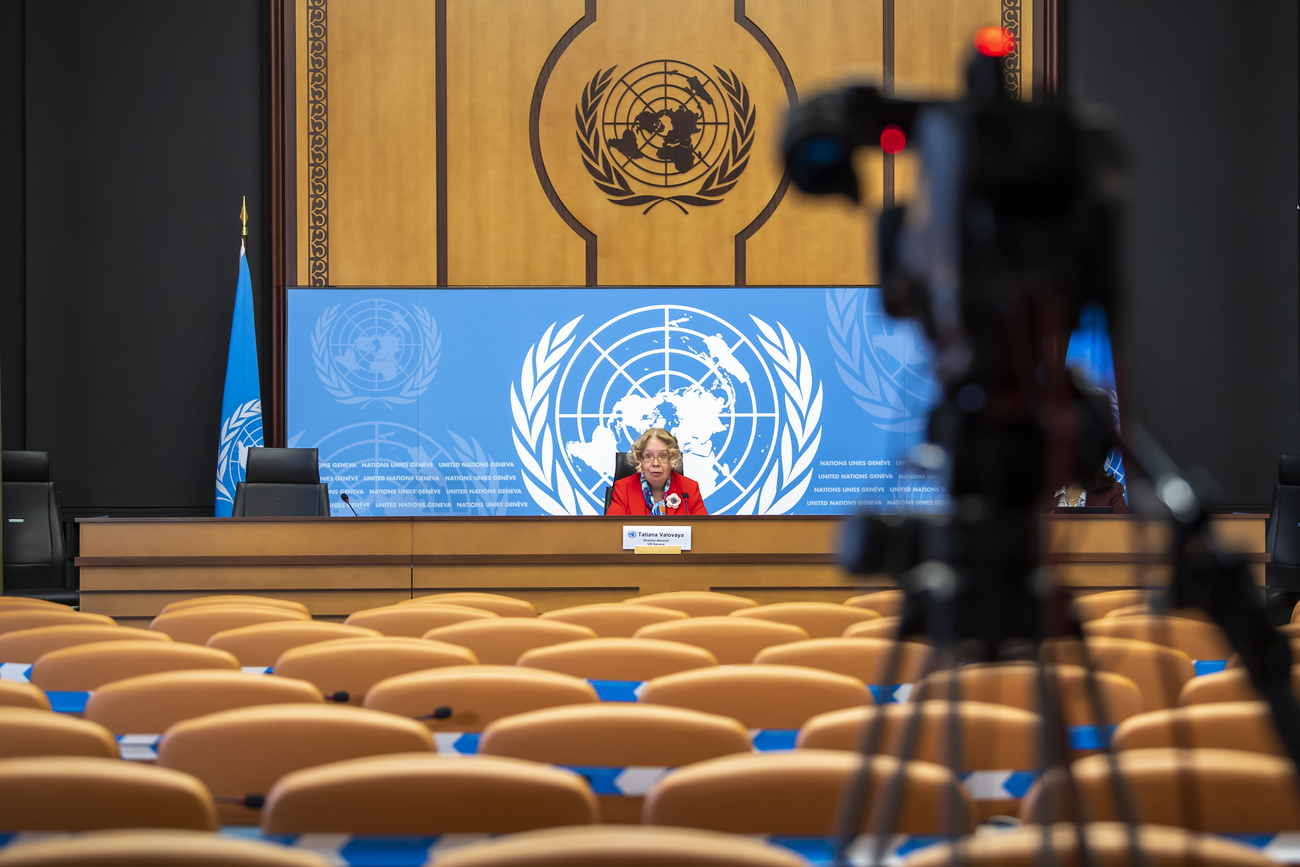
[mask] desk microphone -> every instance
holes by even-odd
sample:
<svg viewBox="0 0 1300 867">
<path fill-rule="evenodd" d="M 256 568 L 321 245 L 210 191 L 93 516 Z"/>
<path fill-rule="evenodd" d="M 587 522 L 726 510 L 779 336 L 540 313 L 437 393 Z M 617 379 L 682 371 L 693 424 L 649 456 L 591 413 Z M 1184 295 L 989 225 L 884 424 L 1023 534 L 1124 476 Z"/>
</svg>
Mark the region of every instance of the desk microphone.
<svg viewBox="0 0 1300 867">
<path fill-rule="evenodd" d="M 686 509 L 689 515 L 689 494 L 683 491 L 681 495 L 682 499 L 682 506 Z"/>
<path fill-rule="evenodd" d="M 443 705 L 435 708 L 432 713 L 413 717 L 416 720 L 444 720 L 450 718 L 453 713 L 453 709 L 449 706 Z"/>
<path fill-rule="evenodd" d="M 348 494 L 344 492 L 340 494 L 341 500 L 346 504 L 355 516 L 360 517 L 355 511 L 355 509 L 351 506 Z"/>
</svg>

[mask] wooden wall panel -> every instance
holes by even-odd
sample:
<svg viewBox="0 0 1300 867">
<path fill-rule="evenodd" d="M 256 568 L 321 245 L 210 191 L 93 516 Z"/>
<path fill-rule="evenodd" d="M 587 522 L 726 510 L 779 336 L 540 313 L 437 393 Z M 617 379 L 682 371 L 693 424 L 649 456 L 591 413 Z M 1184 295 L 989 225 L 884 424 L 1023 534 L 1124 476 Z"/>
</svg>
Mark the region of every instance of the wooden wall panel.
<svg viewBox="0 0 1300 867">
<path fill-rule="evenodd" d="M 447 7 L 448 240 L 448 281 L 450 285 L 582 285 L 585 280 L 585 243 L 562 220 L 539 184 L 530 147 L 529 111 L 538 75 L 557 41 L 584 15 L 584 0 L 529 0 L 525 2 L 483 2 L 479 0 L 448 0 Z"/>
</svg>

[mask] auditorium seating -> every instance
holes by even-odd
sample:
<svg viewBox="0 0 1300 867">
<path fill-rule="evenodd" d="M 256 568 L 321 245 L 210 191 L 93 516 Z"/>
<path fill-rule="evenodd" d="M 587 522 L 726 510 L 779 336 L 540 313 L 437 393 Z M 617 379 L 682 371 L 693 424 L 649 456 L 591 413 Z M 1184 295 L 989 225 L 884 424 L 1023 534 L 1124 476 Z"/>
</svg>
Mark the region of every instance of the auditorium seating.
<svg viewBox="0 0 1300 867">
<path fill-rule="evenodd" d="M 43 690 L 39 687 L 30 683 L 0 680 L 0 708 L 8 707 L 29 708 L 48 711 L 52 708 Z"/>
<path fill-rule="evenodd" d="M 0 759 L 0 814 L 7 830 L 38 831 L 78 831 L 121 828 L 174 828 L 213 831 L 219 826 L 213 797 L 202 782 L 189 774 L 169 769 L 104 758 L 44 757 Z"/>
<path fill-rule="evenodd" d="M 653 623 L 686 619 L 689 615 L 678 610 L 647 605 L 626 605 L 618 603 L 598 603 L 564 608 L 546 612 L 539 616 L 543 619 L 571 623 L 588 627 L 604 638 L 631 638 L 640 628 Z"/>
<path fill-rule="evenodd" d="M 310 616 L 300 612 L 260 605 L 202 605 L 160 614 L 151 621 L 148 629 L 170 635 L 174 641 L 203 645 L 216 633 L 230 629 L 259 623 L 310 620 Z"/>
<path fill-rule="evenodd" d="M 500 719 L 488 725 L 481 736 L 479 754 L 512 757 L 568 767 L 589 778 L 598 797 L 602 819 L 605 823 L 635 823 L 640 820 L 642 798 L 652 782 L 668 770 L 723 755 L 752 752 L 749 734 L 735 719 L 681 708 L 624 703 L 605 703 L 543 709 Z"/>
<path fill-rule="evenodd" d="M 118 830 L 85 834 L 69 838 L 44 839 L 5 849 L 5 864 L 11 867 L 152 867 L 297 867 L 325 867 L 333 862 L 309 850 L 288 848 L 277 843 L 248 840 L 196 831 L 148 829 L 127 831 Z"/>
<path fill-rule="evenodd" d="M 166 613 L 198 606 L 211 605 L 252 605 L 276 608 L 310 614 L 308 607 L 300 602 L 264 596 L 232 594 L 223 594 L 200 597 L 193 597 L 168 603 L 161 609 L 160 613 Z"/>
<path fill-rule="evenodd" d="M 270 667 L 288 649 L 340 638 L 373 638 L 382 635 L 378 630 L 324 621 L 284 621 L 255 624 L 226 630 L 216 633 L 206 642 L 207 646 L 230 652 L 239 659 L 241 666 L 254 667 Z"/>
<path fill-rule="evenodd" d="M 758 652 L 768 647 L 806 639 L 808 634 L 798 627 L 771 621 L 721 616 L 694 616 L 684 620 L 673 620 L 650 624 L 637 630 L 634 637 L 675 641 L 700 647 L 712 653 L 720 664 L 736 664 L 752 662 Z"/>
<path fill-rule="evenodd" d="M 1097 670 L 1107 671 L 1127 677 L 1138 687 L 1142 701 L 1142 710 L 1147 711 L 1176 706 L 1183 686 L 1195 677 L 1196 673 L 1192 660 L 1181 650 L 1149 642 L 1123 638 L 1092 637 L 1087 643 L 1087 659 Z M 1083 665 L 1085 660 L 1083 649 L 1077 640 L 1055 641 L 1051 646 L 1056 662 Z"/>
<path fill-rule="evenodd" d="M 499 617 L 489 620 L 464 622 L 430 629 L 421 637 L 466 647 L 473 652 L 481 664 L 514 665 L 525 652 L 534 648 L 598 637 L 594 631 L 585 626 L 540 618 Z"/>
<path fill-rule="evenodd" d="M 428 604 L 424 605 L 397 605 L 368 609 L 353 613 L 345 620 L 346 624 L 372 629 L 387 636 L 418 638 L 430 630 L 443 626 L 470 621 L 493 619 L 498 619 L 499 615 L 489 611 L 461 606 Z"/>
<path fill-rule="evenodd" d="M 288 704 L 238 708 L 184 720 L 170 727 L 158 747 L 158 765 L 197 776 L 218 800 L 218 810 L 223 824 L 256 824 L 260 818 L 256 809 L 229 801 L 252 795 L 265 796 L 278 779 L 291 771 L 342 760 L 380 754 L 433 752 L 435 746 L 427 729 L 418 722 L 375 711 L 331 705 Z"/>
<path fill-rule="evenodd" d="M 872 610 L 820 602 L 785 602 L 736 610 L 730 616 L 761 619 L 798 626 L 812 638 L 841 636 L 852 623 L 877 619 L 881 616 Z"/>
<path fill-rule="evenodd" d="M 387 835 L 498 834 L 559 826 L 593 824 L 600 819 L 595 797 L 585 779 L 574 772 L 523 760 L 483 756 L 470 761 L 449 760 L 434 754 L 406 754 L 366 757 L 305 768 L 282 776 L 268 794 L 261 818 L 262 830 L 275 834 L 336 833 Z"/>
<path fill-rule="evenodd" d="M 873 610 L 883 617 L 895 617 L 901 614 L 905 596 L 903 590 L 882 590 L 852 597 L 845 601 L 845 605 Z"/>
<path fill-rule="evenodd" d="M 448 666 L 475 664 L 477 660 L 473 653 L 465 648 L 445 643 L 414 638 L 383 637 L 336 639 L 293 648 L 284 652 L 274 665 L 275 675 L 298 678 L 312 683 L 326 696 L 346 693 L 346 699 L 339 695 L 335 698 L 357 706 L 362 704 L 368 690 L 379 681 L 401 674 Z"/>
<path fill-rule="evenodd" d="M 672 591 L 634 597 L 623 600 L 624 604 L 647 605 L 681 611 L 691 617 L 724 616 L 733 611 L 758 606 L 757 602 L 746 597 L 710 591 Z"/>
<path fill-rule="evenodd" d="M 842 637 L 855 637 L 878 638 L 894 641 L 897 636 L 899 629 L 900 618 L 896 616 L 865 620 L 851 624 L 842 633 Z M 918 635 L 904 636 L 905 641 L 928 644 L 928 638 Z"/>
<path fill-rule="evenodd" d="M 807 867 L 807 862 L 791 851 L 750 839 L 693 829 L 627 826 L 562 828 L 527 832 L 460 847 L 438 857 L 438 867 L 634 867 Z"/>
<path fill-rule="evenodd" d="M 1126 720 L 1117 728 L 1112 743 L 1116 750 L 1162 747 L 1229 749 L 1280 756 L 1285 754 L 1267 704 L 1263 702 L 1222 702 L 1154 711 L 1137 715 Z"/>
<path fill-rule="evenodd" d="M 536 617 L 538 613 L 536 607 L 530 602 L 506 595 L 475 592 L 447 592 L 416 597 L 399 604 L 450 604 L 490 611 L 504 617 Z"/>
<path fill-rule="evenodd" d="M 306 681 L 281 676 L 271 677 L 234 671 L 211 670 L 207 671 L 169 671 L 126 678 L 102 685 L 88 699 L 84 713 L 85 718 L 97 722 L 116 735 L 138 734 L 161 734 L 176 722 L 230 709 L 257 705 L 294 703 L 321 704 L 324 700 L 320 690 Z"/>
<path fill-rule="evenodd" d="M 570 642 L 532 649 L 524 653 L 517 662 L 522 666 L 543 669 L 595 680 L 642 681 L 672 673 L 717 665 L 717 659 L 705 649 L 677 642 L 643 638 L 598 638 Z"/>
<path fill-rule="evenodd" d="M 91 623 L 46 626 L 9 632 L 0 636 L 0 662 L 21 663 L 33 663 L 44 653 L 61 648 L 96 642 L 122 640 L 136 641 L 141 640 L 171 641 L 171 637 L 165 634 L 127 627 L 114 626 L 95 622 Z"/>
<path fill-rule="evenodd" d="M 80 612 L 64 606 L 52 607 L 8 606 L 0 610 L 0 635 L 16 631 L 61 624 L 95 624 L 116 625 L 113 619 L 105 615 Z"/>
<path fill-rule="evenodd" d="M 788 753 L 725 756 L 683 767 L 659 781 L 645 798 L 644 819 L 649 824 L 692 827 L 742 834 L 767 834 L 797 836 L 830 835 L 841 796 L 859 767 L 859 757 L 843 751 L 805 750 Z M 973 801 L 947 768 L 936 764 L 878 756 L 871 764 L 861 831 L 870 832 L 873 811 L 887 804 L 898 811 L 890 827 L 895 834 L 933 835 L 945 832 L 945 806 L 949 798 L 956 798 L 960 806 L 959 833 L 972 833 L 976 826 Z M 898 795 L 891 785 L 902 764 L 903 787 Z"/>
<path fill-rule="evenodd" d="M 1220 702 L 1263 701 L 1263 696 L 1253 687 L 1245 668 L 1230 668 L 1223 671 L 1200 676 L 1187 683 L 1181 692 L 1179 698 L 1179 705 L 1191 705 Z M 1292 687 L 1295 694 L 1300 698 L 1300 664 L 1292 664 Z"/>
<path fill-rule="evenodd" d="M 0 707 L 0 759 L 23 756 L 78 756 L 114 758 L 118 755 L 117 743 L 109 731 L 95 722 L 42 710 L 14 707 Z M 0 814 L 0 825 L 4 815 Z"/>
<path fill-rule="evenodd" d="M 925 674 L 933 652 L 928 645 L 911 642 L 896 642 L 877 638 L 840 638 L 813 639 L 780 645 L 761 650 L 752 661 L 757 664 L 775 664 L 804 666 L 847 675 L 869 684 L 909 684 L 917 682 Z M 892 651 L 896 646 L 898 650 L 897 669 L 888 680 L 886 670 Z"/>
<path fill-rule="evenodd" d="M 1072 607 L 1079 620 L 1085 622 L 1101 618 L 1113 610 L 1147 602 L 1151 597 L 1151 591 L 1144 589 L 1126 589 L 1094 593 L 1077 597 L 1073 601 Z"/>
<path fill-rule="evenodd" d="M 1152 608 L 1151 603 L 1141 603 L 1109 611 L 1104 617 L 1151 616 L 1166 616 L 1212 623 L 1213 619 L 1206 613 L 1195 609 L 1183 608 L 1170 610 L 1166 612 L 1158 612 Z"/>
<path fill-rule="evenodd" d="M 139 640 L 99 642 L 62 648 L 42 655 L 34 664 L 30 679 L 33 684 L 50 691 L 83 691 L 94 690 L 107 683 L 142 674 L 180 670 L 212 669 L 237 671 L 240 667 L 237 659 L 227 652 L 187 643 Z"/>
<path fill-rule="evenodd" d="M 1231 647 L 1217 626 L 1206 622 L 1176 617 L 1134 615 L 1119 617 L 1106 617 L 1084 623 L 1084 633 L 1087 638 L 1103 637 L 1135 639 L 1175 648 L 1184 652 L 1194 661 L 1205 660 L 1226 660 L 1231 653 Z"/>
<path fill-rule="evenodd" d="M 73 610 L 66 604 L 50 600 L 35 597 L 17 596 L 6 596 L 0 595 L 0 611 L 21 608 L 42 608 L 48 610 L 60 610 L 64 611 Z"/>
<path fill-rule="evenodd" d="M 638 697 L 642 703 L 674 706 L 731 717 L 749 729 L 776 730 L 796 730 L 814 715 L 828 711 L 861 706 L 872 699 L 862 681 L 845 675 L 790 665 L 763 665 L 752 664 L 704 668 L 657 677 L 647 682 Z"/>
</svg>

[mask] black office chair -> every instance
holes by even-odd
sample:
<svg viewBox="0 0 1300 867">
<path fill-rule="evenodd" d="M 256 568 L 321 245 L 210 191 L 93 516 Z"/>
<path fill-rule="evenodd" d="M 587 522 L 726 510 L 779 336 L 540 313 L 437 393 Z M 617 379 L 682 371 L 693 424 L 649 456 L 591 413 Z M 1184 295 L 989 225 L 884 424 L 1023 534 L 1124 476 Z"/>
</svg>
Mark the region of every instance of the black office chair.
<svg viewBox="0 0 1300 867">
<path fill-rule="evenodd" d="M 1278 483 L 1275 488 L 1266 531 L 1265 549 L 1272 557 L 1265 567 L 1265 588 L 1271 620 L 1277 625 L 1288 622 L 1293 608 L 1300 599 L 1300 455 L 1284 455 L 1279 455 L 1278 470 Z"/>
<path fill-rule="evenodd" d="M 614 471 L 612 482 L 616 482 L 637 472 L 630 453 L 616 452 Z M 608 485 L 605 489 L 605 513 L 608 514 L 612 501 L 613 487 Z"/>
<path fill-rule="evenodd" d="M 280 517 L 325 516 L 330 515 L 327 483 L 320 483 L 318 464 L 318 450 L 314 448 L 254 448 L 247 451 L 245 481 L 237 484 L 232 511 L 232 517 Z"/>
<path fill-rule="evenodd" d="M 7 595 L 36 597 L 71 605 L 78 604 L 78 591 L 69 582 L 61 515 L 52 464 L 47 451 L 13 451 L 0 452 L 0 474 L 3 480 L 3 592 Z"/>
</svg>

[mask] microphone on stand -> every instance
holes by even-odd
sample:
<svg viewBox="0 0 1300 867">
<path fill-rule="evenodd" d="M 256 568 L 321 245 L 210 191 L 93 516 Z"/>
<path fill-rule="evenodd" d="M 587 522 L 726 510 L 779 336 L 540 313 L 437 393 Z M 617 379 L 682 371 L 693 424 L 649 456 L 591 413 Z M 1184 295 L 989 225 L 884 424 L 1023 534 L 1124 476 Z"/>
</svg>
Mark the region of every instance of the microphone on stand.
<svg viewBox="0 0 1300 867">
<path fill-rule="evenodd" d="M 683 491 L 681 495 L 682 501 L 682 507 L 686 509 L 687 514 L 689 514 L 689 494 Z"/>
<path fill-rule="evenodd" d="M 355 510 L 351 505 L 347 493 L 343 492 L 340 495 L 341 500 L 346 504 L 355 516 L 359 517 Z"/>
</svg>

